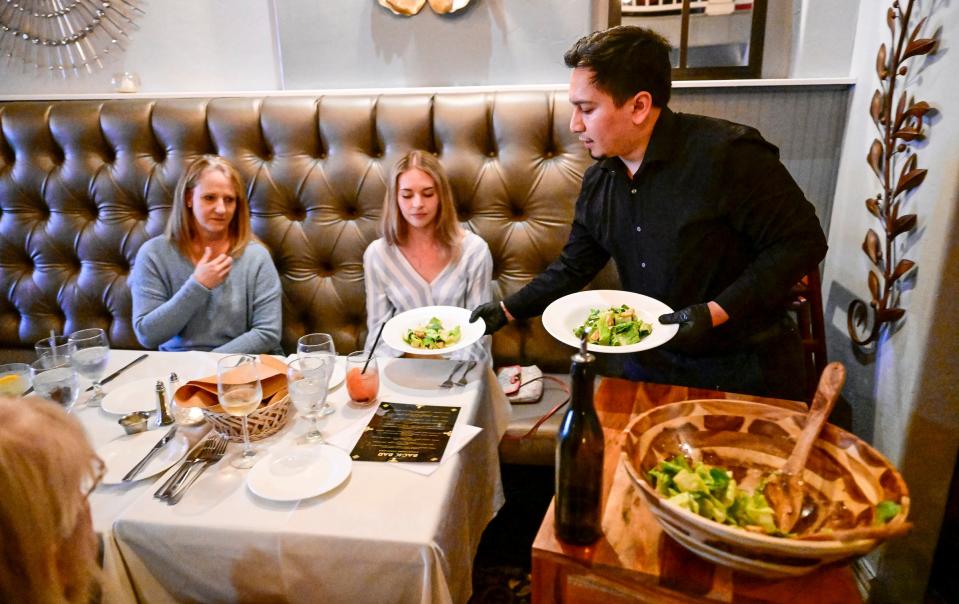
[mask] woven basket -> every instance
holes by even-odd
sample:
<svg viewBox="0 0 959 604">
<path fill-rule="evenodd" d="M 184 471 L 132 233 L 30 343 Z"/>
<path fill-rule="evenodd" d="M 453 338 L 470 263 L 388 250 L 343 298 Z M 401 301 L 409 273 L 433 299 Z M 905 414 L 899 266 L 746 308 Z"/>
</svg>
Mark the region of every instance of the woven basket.
<svg viewBox="0 0 959 604">
<path fill-rule="evenodd" d="M 289 395 L 285 395 L 276 399 L 265 407 L 259 408 L 248 416 L 249 437 L 251 441 L 259 440 L 271 436 L 280 430 L 285 424 L 289 415 L 290 403 Z M 243 442 L 243 418 L 222 413 L 213 412 L 206 409 L 202 409 L 206 421 L 210 423 L 214 431 L 234 442 Z"/>
</svg>

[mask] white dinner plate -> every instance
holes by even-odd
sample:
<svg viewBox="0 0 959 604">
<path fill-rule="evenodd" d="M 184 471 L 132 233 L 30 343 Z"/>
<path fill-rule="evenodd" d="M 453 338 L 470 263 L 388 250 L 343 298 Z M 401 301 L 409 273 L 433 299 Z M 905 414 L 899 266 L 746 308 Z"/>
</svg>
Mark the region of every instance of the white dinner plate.
<svg viewBox="0 0 959 604">
<path fill-rule="evenodd" d="M 112 389 L 106 394 L 101 402 L 101 408 L 106 412 L 114 414 L 123 415 L 137 411 L 148 411 L 156 409 L 156 394 L 155 385 L 157 380 L 153 378 L 144 378 Z"/>
<path fill-rule="evenodd" d="M 344 382 L 346 374 L 345 359 L 337 358 L 330 379 L 328 389 L 332 390 L 336 388 Z"/>
<path fill-rule="evenodd" d="M 276 501 L 295 501 L 320 495 L 339 486 L 351 473 L 352 461 L 345 451 L 329 445 L 292 445 L 271 453 L 253 467 L 247 479 L 247 485 L 251 492 L 263 498 Z"/>
<path fill-rule="evenodd" d="M 96 452 L 106 465 L 106 472 L 103 479 L 103 484 L 121 484 L 123 478 L 154 446 L 168 431 L 170 427 L 166 426 L 161 428 L 118 438 L 103 445 Z M 189 448 L 189 442 L 185 435 L 178 432 L 168 443 L 161 448 L 135 477 L 134 481 L 144 479 L 163 472 L 184 458 Z"/>
<path fill-rule="evenodd" d="M 383 329 L 382 339 L 392 348 L 407 353 L 422 355 L 441 355 L 465 348 L 473 344 L 483 336 L 485 331 L 485 323 L 481 318 L 473 323 L 469 322 L 471 311 L 467 309 L 450 306 L 430 306 L 410 310 L 395 316 L 386 323 Z M 459 324 L 461 331 L 461 338 L 457 343 L 445 348 L 433 350 L 413 347 L 407 344 L 403 339 L 409 329 L 422 326 L 429 322 L 433 317 L 438 318 L 445 329 L 452 329 Z"/>
<path fill-rule="evenodd" d="M 662 314 L 674 312 L 669 306 L 651 297 L 631 292 L 616 290 L 589 290 L 568 295 L 556 300 L 547 307 L 542 316 L 543 326 L 553 337 L 570 346 L 579 347 L 579 340 L 574 334 L 574 330 L 584 323 L 592 309 L 606 310 L 610 307 L 625 304 L 635 309 L 640 318 L 653 326 L 652 333 L 635 344 L 624 346 L 612 346 L 589 344 L 587 349 L 594 352 L 613 353 L 628 353 L 652 349 L 669 341 L 678 332 L 678 325 L 664 325 L 659 323 L 658 318 Z"/>
</svg>

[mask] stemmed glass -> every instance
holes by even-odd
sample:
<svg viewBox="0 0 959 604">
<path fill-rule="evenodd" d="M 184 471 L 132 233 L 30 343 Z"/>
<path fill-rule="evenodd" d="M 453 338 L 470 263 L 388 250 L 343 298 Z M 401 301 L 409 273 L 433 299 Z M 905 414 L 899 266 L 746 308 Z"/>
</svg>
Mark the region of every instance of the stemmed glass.
<svg viewBox="0 0 959 604">
<path fill-rule="evenodd" d="M 303 359 L 308 358 L 324 358 L 325 376 L 327 386 L 332 375 L 336 359 L 336 351 L 332 337 L 325 333 L 314 333 L 302 336 L 298 341 L 297 350 L 297 358 Z M 322 415 L 329 415 L 336 411 L 326 402 L 326 393 L 324 393 L 319 412 Z"/>
<path fill-rule="evenodd" d="M 104 395 L 100 381 L 106 369 L 109 357 L 110 347 L 108 337 L 102 328 L 91 328 L 74 332 L 68 338 L 76 347 L 76 351 L 71 358 L 80 375 L 93 381 L 94 393 L 86 403 L 91 406 L 98 406 Z"/>
<path fill-rule="evenodd" d="M 248 415 L 258 408 L 262 398 L 262 388 L 259 376 L 258 362 L 255 356 L 240 354 L 235 354 L 221 358 L 217 364 L 217 378 L 219 403 L 226 413 L 233 416 L 242 417 L 242 428 L 244 443 L 243 451 L 230 462 L 232 466 L 241 469 L 251 468 L 257 461 L 258 450 L 252 447 L 249 440 Z"/>
<path fill-rule="evenodd" d="M 36 393 L 42 397 L 64 406 L 68 412 L 72 411 L 79 394 L 77 371 L 75 366 L 69 356 L 48 354 L 41 357 L 30 365 L 30 372 L 32 385 Z"/>
<path fill-rule="evenodd" d="M 290 397 L 298 410 L 311 421 L 311 429 L 302 437 L 305 442 L 321 444 L 325 441 L 317 425 L 317 421 L 320 414 L 318 406 L 325 402 L 329 381 L 327 377 L 327 365 L 335 360 L 324 356 L 313 356 L 293 359 L 287 363 L 287 375 Z"/>
</svg>

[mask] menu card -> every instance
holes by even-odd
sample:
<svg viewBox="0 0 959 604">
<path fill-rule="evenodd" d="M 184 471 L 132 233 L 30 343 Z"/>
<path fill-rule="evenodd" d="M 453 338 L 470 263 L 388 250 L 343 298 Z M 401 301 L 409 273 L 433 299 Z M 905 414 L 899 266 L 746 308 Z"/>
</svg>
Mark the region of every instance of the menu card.
<svg viewBox="0 0 959 604">
<path fill-rule="evenodd" d="M 437 406 L 395 403 L 383 401 L 379 406 L 351 453 L 352 460 L 361 461 L 406 462 L 437 462 L 441 460 L 461 408 L 457 406 Z"/>
</svg>

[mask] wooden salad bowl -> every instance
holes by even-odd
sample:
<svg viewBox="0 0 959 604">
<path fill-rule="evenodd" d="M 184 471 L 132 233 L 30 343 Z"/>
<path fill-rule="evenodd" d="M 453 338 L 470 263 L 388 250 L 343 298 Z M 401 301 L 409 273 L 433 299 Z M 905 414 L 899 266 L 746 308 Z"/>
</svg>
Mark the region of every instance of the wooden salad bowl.
<svg viewBox="0 0 959 604">
<path fill-rule="evenodd" d="M 716 522 L 668 502 L 649 482 L 648 472 L 661 461 L 678 455 L 730 470 L 737 482 L 745 488 L 782 467 L 804 426 L 806 414 L 758 403 L 726 399 L 704 399 L 679 402 L 656 407 L 634 418 L 627 427 L 622 459 L 625 469 L 647 505 L 667 534 L 691 551 L 712 562 L 767 579 L 799 576 L 826 564 L 841 564 L 868 553 L 886 539 L 907 533 L 910 500 L 904 479 L 885 457 L 858 437 L 828 423 L 816 441 L 801 476 L 807 496 L 804 514 L 791 537 L 774 536 Z M 900 512 L 886 524 L 874 524 L 875 506 L 886 499 L 901 506 Z"/>
</svg>

